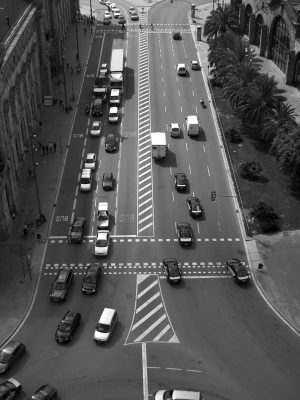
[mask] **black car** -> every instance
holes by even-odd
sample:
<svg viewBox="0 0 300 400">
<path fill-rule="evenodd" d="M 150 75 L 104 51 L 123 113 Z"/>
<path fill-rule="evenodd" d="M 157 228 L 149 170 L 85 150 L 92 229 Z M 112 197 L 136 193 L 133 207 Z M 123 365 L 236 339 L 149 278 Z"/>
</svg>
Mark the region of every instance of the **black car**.
<svg viewBox="0 0 300 400">
<path fill-rule="evenodd" d="M 24 354 L 26 349 L 24 344 L 18 341 L 14 340 L 12 340 L 1 349 L 0 354 L 0 374 L 5 372 L 14 364 L 16 360 Z"/>
<path fill-rule="evenodd" d="M 84 232 L 85 226 L 85 218 L 83 217 L 75 217 L 70 230 L 70 242 L 81 242 L 83 239 Z"/>
<path fill-rule="evenodd" d="M 99 264 L 98 263 L 94 263 L 89 265 L 85 275 L 83 279 L 82 286 L 82 292 L 87 294 L 91 294 L 96 293 L 98 284 L 101 274 L 101 269 Z"/>
<path fill-rule="evenodd" d="M 179 222 L 181 223 L 177 223 L 177 232 L 179 243 L 184 246 L 187 246 L 192 244 L 193 240 L 193 232 L 191 227 L 189 223 L 185 222 Z"/>
<path fill-rule="evenodd" d="M 179 267 L 178 262 L 175 258 L 167 258 L 163 260 L 163 267 L 165 271 L 169 283 L 176 283 L 180 282 L 181 278 L 181 272 Z"/>
<path fill-rule="evenodd" d="M 247 270 L 244 263 L 242 262 L 238 259 L 232 258 L 234 259 L 230 259 L 226 260 L 226 267 L 229 272 L 237 283 L 248 283 L 250 278 Z"/>
<path fill-rule="evenodd" d="M 176 40 L 181 40 L 182 38 L 181 32 L 177 31 L 178 32 L 173 32 L 173 39 Z"/>
<path fill-rule="evenodd" d="M 71 285 L 72 285 L 73 279 L 73 270 L 71 269 L 65 268 L 61 268 L 58 273 L 52 285 L 50 293 L 50 299 L 54 301 L 62 301 L 66 299 L 67 292 Z"/>
<path fill-rule="evenodd" d="M 182 191 L 187 189 L 188 183 L 187 176 L 183 173 L 177 173 L 173 176 L 175 176 L 175 186 L 176 190 L 181 191 Z"/>
<path fill-rule="evenodd" d="M 103 173 L 102 184 L 103 189 L 106 190 L 111 190 L 113 187 L 113 173 Z"/>
<path fill-rule="evenodd" d="M 119 24 L 123 25 L 126 24 L 126 20 L 124 16 L 120 15 L 118 23 Z"/>
<path fill-rule="evenodd" d="M 53 386 L 46 384 L 47 385 L 42 385 L 40 388 L 35 391 L 33 395 L 32 395 L 26 400 L 55 400 L 57 397 L 57 391 Z"/>
<path fill-rule="evenodd" d="M 65 343 L 71 341 L 76 330 L 80 322 L 81 318 L 81 314 L 78 312 L 67 311 L 67 312 L 58 326 L 56 331 L 55 334 L 55 340 L 59 343 Z"/>
<path fill-rule="evenodd" d="M 13 378 L 10 378 L 0 384 L 0 399 L 3 400 L 11 400 L 17 397 L 20 392 L 22 388 L 22 386 L 18 381 Z"/>
<path fill-rule="evenodd" d="M 107 133 L 105 144 L 105 150 L 108 152 L 112 152 L 116 150 L 117 148 L 117 141 L 116 137 L 113 133 L 109 133 L 108 135 Z"/>
<path fill-rule="evenodd" d="M 203 209 L 200 201 L 198 197 L 188 197 L 186 201 L 189 212 L 192 217 L 201 217 L 203 214 Z"/>
</svg>

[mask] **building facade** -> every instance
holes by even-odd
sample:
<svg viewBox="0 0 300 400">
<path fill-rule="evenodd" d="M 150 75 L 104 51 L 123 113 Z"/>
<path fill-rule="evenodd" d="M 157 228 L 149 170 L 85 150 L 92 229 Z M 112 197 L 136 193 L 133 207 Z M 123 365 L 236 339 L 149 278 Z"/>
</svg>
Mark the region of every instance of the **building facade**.
<svg viewBox="0 0 300 400">
<path fill-rule="evenodd" d="M 249 42 L 259 48 L 259 55 L 272 60 L 277 67 L 282 71 L 286 78 L 286 83 L 290 85 L 300 85 L 300 0 L 233 0 L 232 3 L 236 8 L 239 14 L 239 18 L 240 26 L 245 35 L 249 36 Z"/>
<path fill-rule="evenodd" d="M 18 214 L 20 206 L 18 183 L 23 166 L 27 157 L 31 157 L 32 141 L 33 132 L 39 129 L 40 111 L 45 99 L 53 97 L 53 79 L 61 68 L 61 57 L 59 44 L 66 38 L 72 21 L 75 18 L 79 0 L 1 0 L 0 15 L 0 241 L 5 240 L 9 237 L 14 217 Z"/>
</svg>

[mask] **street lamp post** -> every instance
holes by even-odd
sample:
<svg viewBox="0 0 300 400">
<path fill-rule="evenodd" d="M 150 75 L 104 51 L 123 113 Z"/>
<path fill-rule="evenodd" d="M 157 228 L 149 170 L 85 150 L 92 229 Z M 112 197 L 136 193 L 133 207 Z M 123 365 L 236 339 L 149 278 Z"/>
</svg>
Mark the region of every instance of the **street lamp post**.
<svg viewBox="0 0 300 400">
<path fill-rule="evenodd" d="M 63 45 L 63 41 L 61 38 L 61 52 L 62 62 L 63 74 L 64 86 L 65 102 L 65 110 L 68 110 L 67 92 L 66 83 L 65 71 L 64 64 L 64 60 Z"/>
<path fill-rule="evenodd" d="M 92 23 L 92 5 L 91 0 L 90 1 L 90 23 Z"/>
<path fill-rule="evenodd" d="M 32 124 L 28 124 L 29 130 L 30 145 L 31 149 L 32 163 L 33 173 L 33 177 L 35 181 L 36 194 L 38 206 L 39 215 L 39 219 L 41 222 L 42 218 L 42 215 L 40 199 L 39 188 L 36 170 L 36 165 L 34 149 L 32 138 Z"/>
<path fill-rule="evenodd" d="M 78 63 L 80 62 L 79 59 L 79 49 L 78 34 L 77 20 L 78 14 L 78 10 L 76 10 L 75 25 L 76 36 L 77 50 L 76 61 L 77 59 Z"/>
</svg>

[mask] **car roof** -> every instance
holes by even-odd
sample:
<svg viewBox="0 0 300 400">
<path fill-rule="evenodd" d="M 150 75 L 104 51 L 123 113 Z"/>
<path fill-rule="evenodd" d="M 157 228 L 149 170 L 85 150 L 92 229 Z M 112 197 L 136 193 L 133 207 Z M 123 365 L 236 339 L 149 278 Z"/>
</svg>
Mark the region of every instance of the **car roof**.
<svg viewBox="0 0 300 400">
<path fill-rule="evenodd" d="M 100 230 L 102 231 L 98 231 L 97 235 L 97 239 L 104 238 L 106 238 L 109 232 L 110 231 L 104 230 Z"/>
<path fill-rule="evenodd" d="M 62 268 L 58 273 L 58 275 L 57 280 L 60 281 L 64 281 L 69 273 L 70 273 L 70 270 L 65 268 Z"/>
<path fill-rule="evenodd" d="M 120 90 L 118 89 L 111 89 L 111 95 L 114 95 L 119 94 Z"/>
<path fill-rule="evenodd" d="M 77 225 L 81 225 L 85 220 L 85 218 L 83 217 L 77 217 L 74 219 L 73 226 Z"/>
<path fill-rule="evenodd" d="M 92 123 L 93 126 L 97 126 L 101 125 L 101 121 L 93 121 L 93 125 Z"/>
<path fill-rule="evenodd" d="M 118 112 L 118 107 L 113 106 L 115 107 L 110 107 L 109 112 L 111 113 Z"/>
<path fill-rule="evenodd" d="M 21 342 L 14 340 L 11 341 L 4 346 L 0 351 L 6 350 L 4 351 L 7 353 L 12 353 L 21 343 Z"/>
<path fill-rule="evenodd" d="M 90 264 L 88 268 L 87 272 L 96 272 L 100 267 L 101 266 L 97 263 L 93 263 L 95 264 Z"/>
<path fill-rule="evenodd" d="M 179 63 L 178 65 L 177 63 L 177 67 L 179 68 L 183 67 L 184 68 L 187 66 L 183 63 Z"/>
<path fill-rule="evenodd" d="M 109 172 L 104 172 L 103 175 L 103 177 L 108 178 L 112 178 L 113 177 L 113 173 L 112 172 L 108 173 Z"/>
</svg>

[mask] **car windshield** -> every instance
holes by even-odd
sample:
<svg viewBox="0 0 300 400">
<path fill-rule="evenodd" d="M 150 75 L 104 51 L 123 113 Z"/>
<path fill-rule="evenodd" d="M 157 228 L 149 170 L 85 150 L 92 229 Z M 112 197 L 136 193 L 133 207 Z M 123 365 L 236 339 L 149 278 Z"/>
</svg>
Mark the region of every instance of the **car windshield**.
<svg viewBox="0 0 300 400">
<path fill-rule="evenodd" d="M 86 163 L 92 163 L 95 161 L 92 159 L 86 159 Z"/>
<path fill-rule="evenodd" d="M 117 113 L 110 113 L 110 117 L 115 118 L 117 117 Z"/>
<path fill-rule="evenodd" d="M 72 323 L 68 321 L 62 321 L 59 326 L 59 330 L 62 331 L 67 332 L 71 331 L 72 325 Z"/>
<path fill-rule="evenodd" d="M 80 226 L 73 226 L 72 231 L 72 232 L 76 232 L 80 233 L 82 230 Z"/>
<path fill-rule="evenodd" d="M 163 395 L 163 400 L 172 400 L 171 392 L 169 391 L 165 391 L 165 393 Z"/>
<path fill-rule="evenodd" d="M 0 354 L 0 362 L 3 363 L 7 362 L 10 359 L 11 355 L 4 350 L 2 350 Z"/>
<path fill-rule="evenodd" d="M 65 284 L 62 282 L 56 282 L 54 286 L 54 289 L 57 290 L 63 290 L 65 288 Z"/>
<path fill-rule="evenodd" d="M 87 283 L 91 284 L 96 283 L 96 277 L 93 273 L 93 276 L 92 274 L 88 274 L 85 278 L 85 283 Z"/>
<path fill-rule="evenodd" d="M 98 323 L 96 329 L 98 331 L 104 333 L 108 333 L 109 331 L 109 326 L 104 324 Z"/>
<path fill-rule="evenodd" d="M 96 246 L 99 247 L 107 247 L 107 240 L 103 239 L 98 239 L 96 243 Z"/>
<path fill-rule="evenodd" d="M 84 184 L 89 184 L 90 183 L 90 179 L 86 177 L 82 177 L 81 179 L 81 183 Z"/>
</svg>

